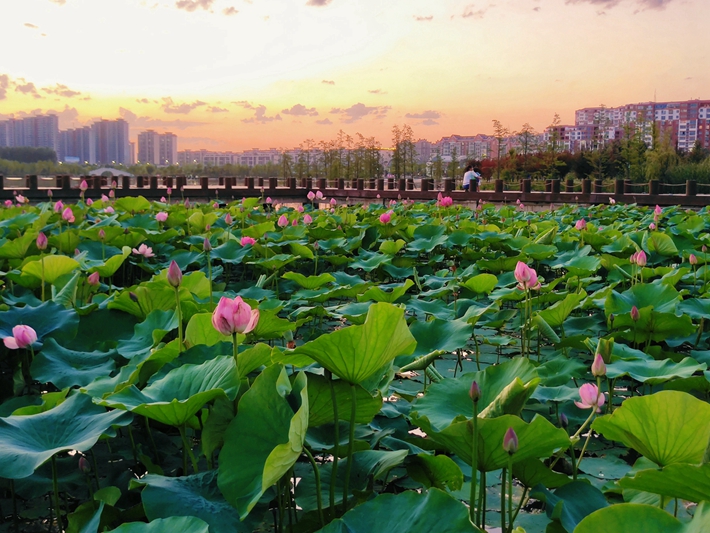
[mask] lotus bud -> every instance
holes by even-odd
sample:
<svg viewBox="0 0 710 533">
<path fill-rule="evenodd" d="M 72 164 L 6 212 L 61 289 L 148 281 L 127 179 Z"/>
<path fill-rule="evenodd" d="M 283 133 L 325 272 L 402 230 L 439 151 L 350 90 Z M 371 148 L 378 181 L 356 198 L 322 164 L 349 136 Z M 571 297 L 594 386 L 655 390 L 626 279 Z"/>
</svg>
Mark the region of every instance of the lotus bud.
<svg viewBox="0 0 710 533">
<path fill-rule="evenodd" d="M 568 417 L 563 413 L 560 413 L 559 418 L 560 426 L 565 429 L 568 427 L 569 423 Z"/>
<path fill-rule="evenodd" d="M 312 218 L 309 214 L 305 214 L 303 218 L 303 222 L 307 225 L 312 223 L 313 219 Z"/>
<path fill-rule="evenodd" d="M 90 198 L 89 197 L 86 201 L 86 205 L 89 206 L 93 205 L 93 200 Z"/>
<path fill-rule="evenodd" d="M 469 395 L 473 402 L 476 403 L 480 400 L 481 392 L 480 388 L 477 382 L 474 380 L 471 385 L 469 392 Z"/>
<path fill-rule="evenodd" d="M 707 247 L 704 243 L 701 248 L 701 251 L 704 253 L 708 252 L 707 251 Z"/>
<path fill-rule="evenodd" d="M 314 192 L 313 191 L 309 191 L 307 195 L 308 200 L 312 202 L 314 200 L 316 196 Z"/>
<path fill-rule="evenodd" d="M 645 267 L 647 263 L 647 257 L 644 251 L 642 250 L 636 253 L 636 263 L 638 266 Z"/>
<path fill-rule="evenodd" d="M 630 312 L 631 319 L 635 322 L 637 322 L 640 318 L 640 313 L 637 307 L 633 306 Z"/>
<path fill-rule="evenodd" d="M 83 456 L 82 455 L 79 459 L 78 463 L 78 467 L 81 472 L 85 474 L 89 474 L 91 471 L 91 467 L 89 461 Z"/>
<path fill-rule="evenodd" d="M 53 193 L 52 189 L 48 189 L 47 191 L 47 195 L 50 199 L 51 198 L 53 197 Z"/>
<path fill-rule="evenodd" d="M 519 445 L 518 437 L 513 428 L 511 427 L 506 431 L 503 442 L 503 448 L 508 454 L 512 455 L 517 452 Z"/>
<path fill-rule="evenodd" d="M 80 184 L 80 189 L 83 193 L 84 192 L 87 190 L 88 190 L 88 185 L 86 181 L 87 180 L 82 180 Z"/>
<path fill-rule="evenodd" d="M 225 216 L 225 222 L 228 226 L 232 224 L 233 222 L 233 220 L 230 213 L 227 213 Z"/>
<path fill-rule="evenodd" d="M 284 227 L 288 226 L 289 222 L 287 217 L 285 215 L 281 215 L 279 218 L 277 223 L 279 227 L 283 228 Z"/>
<path fill-rule="evenodd" d="M 137 294 L 131 291 L 129 291 L 129 297 L 133 302 L 138 303 L 139 301 Z"/>
<path fill-rule="evenodd" d="M 606 375 L 606 366 L 603 359 L 602 355 L 599 353 L 597 353 L 592 364 L 591 369 L 592 375 L 595 377 L 602 377 Z"/>
<path fill-rule="evenodd" d="M 45 234 L 41 232 L 40 232 L 36 240 L 36 245 L 39 250 L 44 250 L 46 249 L 48 244 L 48 240 Z"/>
<path fill-rule="evenodd" d="M 94 286 L 98 286 L 100 282 L 100 276 L 98 271 L 96 271 L 91 274 L 88 277 L 87 281 L 89 285 Z"/>
<path fill-rule="evenodd" d="M 207 238 L 205 238 L 203 244 L 203 249 L 205 252 L 209 252 L 212 250 L 212 246 L 210 240 Z"/>
<path fill-rule="evenodd" d="M 696 257 L 695 255 L 691 253 L 689 256 L 689 263 L 692 265 L 697 265 L 698 262 Z"/>
<path fill-rule="evenodd" d="M 182 273 L 177 263 L 173 260 L 169 265 L 167 275 L 167 279 L 171 286 L 176 288 L 180 285 L 182 278 Z"/>
<path fill-rule="evenodd" d="M 113 189 L 112 188 L 109 192 L 109 198 L 114 198 L 115 196 L 115 190 Z"/>
</svg>

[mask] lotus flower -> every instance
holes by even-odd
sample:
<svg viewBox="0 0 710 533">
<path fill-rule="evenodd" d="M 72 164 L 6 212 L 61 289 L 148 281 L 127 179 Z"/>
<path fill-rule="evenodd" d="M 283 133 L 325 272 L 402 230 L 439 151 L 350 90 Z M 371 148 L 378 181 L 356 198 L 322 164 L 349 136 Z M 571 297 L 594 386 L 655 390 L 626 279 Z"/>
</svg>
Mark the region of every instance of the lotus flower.
<svg viewBox="0 0 710 533">
<path fill-rule="evenodd" d="M 13 206 L 13 201 L 8 199 L 4 203 L 7 208 L 9 208 Z"/>
<path fill-rule="evenodd" d="M 519 261 L 516 266 L 514 273 L 515 278 L 518 282 L 518 288 L 521 290 L 540 289 L 540 284 L 536 272 L 533 268 L 529 267 L 523 262 Z"/>
<path fill-rule="evenodd" d="M 649 224 L 649 230 L 653 231 L 656 230 L 656 224 L 652 222 L 652 223 Z"/>
<path fill-rule="evenodd" d="M 98 271 L 95 271 L 88 276 L 87 281 L 89 285 L 94 286 L 98 286 L 100 282 L 100 275 Z"/>
<path fill-rule="evenodd" d="M 325 198 L 323 194 L 320 190 L 316 192 L 315 197 L 316 199 L 321 200 L 325 199 Z"/>
<path fill-rule="evenodd" d="M 630 313 L 631 319 L 635 322 L 637 322 L 640 318 L 640 313 L 637 307 L 636 306 L 632 306 Z"/>
<path fill-rule="evenodd" d="M 312 223 L 313 221 L 312 217 L 308 214 L 306 214 L 305 216 L 304 214 L 303 220 L 304 224 L 308 225 Z"/>
<path fill-rule="evenodd" d="M 643 267 L 645 267 L 647 263 L 647 257 L 644 251 L 640 249 L 635 255 L 635 262 L 638 266 Z"/>
<path fill-rule="evenodd" d="M 36 245 L 39 250 L 44 250 L 46 249 L 48 244 L 48 240 L 45 234 L 41 232 L 40 232 L 36 240 Z"/>
<path fill-rule="evenodd" d="M 481 394 L 480 385 L 479 387 L 478 383 L 474 380 L 471 385 L 469 392 L 470 397 L 474 403 L 479 401 Z"/>
<path fill-rule="evenodd" d="M 134 248 L 133 247 L 132 252 L 137 255 L 141 255 L 145 257 L 146 258 L 154 257 L 154 255 L 151 247 L 149 247 L 144 243 L 138 247 L 138 249 Z"/>
<path fill-rule="evenodd" d="M 316 196 L 314 192 L 313 191 L 309 191 L 307 195 L 308 200 L 312 202 L 314 200 Z"/>
<path fill-rule="evenodd" d="M 611 205 L 615 205 L 616 204 L 616 200 L 612 197 L 609 198 L 609 202 Z"/>
<path fill-rule="evenodd" d="M 86 181 L 87 180 L 82 180 L 79 187 L 83 194 L 87 189 L 88 191 L 88 185 Z"/>
<path fill-rule="evenodd" d="M 229 227 L 233 222 L 233 220 L 230 213 L 227 213 L 225 216 L 225 222 Z"/>
<path fill-rule="evenodd" d="M 181 270 L 176 261 L 172 260 L 168 268 L 167 275 L 167 280 L 170 285 L 176 288 L 180 286 L 182 279 L 183 275 Z"/>
<path fill-rule="evenodd" d="M 28 201 L 27 198 L 19 194 L 16 197 L 16 202 L 17 200 L 18 204 L 23 204 L 27 202 Z"/>
<path fill-rule="evenodd" d="M 13 327 L 12 332 L 13 336 L 3 338 L 3 341 L 6 347 L 10 349 L 18 349 L 25 348 L 32 345 L 33 343 L 37 341 L 37 335 L 35 331 L 32 327 L 25 325 L 18 325 Z"/>
<path fill-rule="evenodd" d="M 101 201 L 105 203 L 109 202 L 109 197 L 104 194 L 102 194 L 101 199 Z"/>
<path fill-rule="evenodd" d="M 105 232 L 103 228 L 101 228 L 98 233 L 98 236 L 101 241 L 105 240 L 106 236 Z"/>
<path fill-rule="evenodd" d="M 156 220 L 161 223 L 166 221 L 168 217 L 168 213 L 166 212 L 160 212 L 155 215 Z"/>
<path fill-rule="evenodd" d="M 304 209 L 303 205 L 299 204 L 296 208 L 296 211 L 300 213 L 303 213 L 305 209 Z"/>
<path fill-rule="evenodd" d="M 93 201 L 91 198 L 88 198 L 86 201 L 86 205 L 89 206 L 93 205 L 94 202 Z"/>
<path fill-rule="evenodd" d="M 257 325 L 259 318 L 259 310 L 252 308 L 238 296 L 234 300 L 224 297 L 221 298 L 212 316 L 212 323 L 216 330 L 222 334 L 228 336 L 237 333 L 245 334 L 251 332 Z"/>
<path fill-rule="evenodd" d="M 606 366 L 603 359 L 602 355 L 599 353 L 597 353 L 592 364 L 591 369 L 592 375 L 595 377 L 602 377 L 606 375 Z"/>
<path fill-rule="evenodd" d="M 581 401 L 576 401 L 574 402 L 577 407 L 581 409 L 597 408 L 597 412 L 601 412 L 601 408 L 605 403 L 606 399 L 604 394 L 599 392 L 598 388 L 595 384 L 587 383 L 578 388 Z"/>
<path fill-rule="evenodd" d="M 266 204 L 272 204 L 273 202 L 271 197 L 267 197 L 265 201 Z"/>
<path fill-rule="evenodd" d="M 291 224 L 291 225 L 295 227 L 296 226 L 298 225 L 298 220 L 296 219 L 294 219 Z"/>
<path fill-rule="evenodd" d="M 277 225 L 282 228 L 288 226 L 289 223 L 288 219 L 285 215 L 281 215 L 278 220 Z"/>
<path fill-rule="evenodd" d="M 168 187 L 166 192 L 168 196 L 171 196 L 172 192 L 172 188 L 170 187 Z"/>
<path fill-rule="evenodd" d="M 331 206 L 335 206 L 337 203 L 337 202 L 335 198 L 331 198 L 330 203 Z"/>
<path fill-rule="evenodd" d="M 69 223 L 73 223 L 75 220 L 75 218 L 71 209 L 71 208 L 67 207 L 62 213 L 62 218 Z"/>
<path fill-rule="evenodd" d="M 54 210 L 56 213 L 60 213 L 63 209 L 64 208 L 64 204 L 59 199 L 54 205 Z"/>
<path fill-rule="evenodd" d="M 661 209 L 659 205 L 656 205 L 654 211 L 654 215 L 659 216 L 662 214 L 662 207 Z"/>
<path fill-rule="evenodd" d="M 511 426 L 506 432 L 504 436 L 503 443 L 503 448 L 507 453 L 511 455 L 517 452 L 519 445 L 518 437 L 513 428 Z"/>
<path fill-rule="evenodd" d="M 698 261 L 696 256 L 695 255 L 691 253 L 688 259 L 690 264 L 693 265 L 697 265 Z"/>
<path fill-rule="evenodd" d="M 47 189 L 47 195 L 50 199 L 51 198 L 53 197 L 53 193 L 52 189 Z"/>
<path fill-rule="evenodd" d="M 585 219 L 581 219 L 576 222 L 575 227 L 576 229 L 581 231 L 582 230 L 586 229 L 586 221 Z"/>
<path fill-rule="evenodd" d="M 253 245 L 257 242 L 254 238 L 247 236 L 243 236 L 245 237 L 242 237 L 240 242 L 242 246 Z"/>
<path fill-rule="evenodd" d="M 113 198 L 115 197 L 115 193 L 114 189 L 111 189 L 109 192 L 109 198 Z"/>
<path fill-rule="evenodd" d="M 382 224 L 388 224 L 391 220 L 392 213 L 389 211 L 380 215 L 379 219 Z"/>
<path fill-rule="evenodd" d="M 162 203 L 166 203 L 167 201 L 165 197 L 164 196 L 160 198 L 160 202 Z"/>
<path fill-rule="evenodd" d="M 113 207 L 111 206 L 107 206 L 104 210 L 105 213 L 109 214 L 113 214 L 115 211 Z"/>
<path fill-rule="evenodd" d="M 203 242 L 203 249 L 205 252 L 209 252 L 212 250 L 212 246 L 210 240 L 207 238 L 205 238 Z"/>
</svg>

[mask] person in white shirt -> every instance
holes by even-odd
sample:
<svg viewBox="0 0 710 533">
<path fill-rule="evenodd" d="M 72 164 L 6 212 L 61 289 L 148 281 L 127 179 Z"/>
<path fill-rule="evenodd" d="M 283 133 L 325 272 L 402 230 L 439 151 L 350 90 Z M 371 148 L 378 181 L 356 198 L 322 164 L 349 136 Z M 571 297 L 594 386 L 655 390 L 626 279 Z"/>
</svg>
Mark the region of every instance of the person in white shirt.
<svg viewBox="0 0 710 533">
<path fill-rule="evenodd" d="M 477 192 L 480 179 L 480 174 L 474 168 L 472 164 L 466 166 L 463 178 L 463 190 L 466 191 L 472 190 Z"/>
</svg>

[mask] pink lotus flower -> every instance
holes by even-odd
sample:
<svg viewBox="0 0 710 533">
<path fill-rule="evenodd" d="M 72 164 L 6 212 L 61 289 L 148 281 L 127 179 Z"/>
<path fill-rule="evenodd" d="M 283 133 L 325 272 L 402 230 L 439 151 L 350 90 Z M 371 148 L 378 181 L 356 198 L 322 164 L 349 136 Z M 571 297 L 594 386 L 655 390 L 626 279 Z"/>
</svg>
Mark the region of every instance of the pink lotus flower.
<svg viewBox="0 0 710 533">
<path fill-rule="evenodd" d="M 109 192 L 109 198 L 113 198 L 115 197 L 115 193 L 114 189 L 111 189 Z"/>
<path fill-rule="evenodd" d="M 698 261 L 696 256 L 695 255 L 691 253 L 689 256 L 689 263 L 692 265 L 697 265 Z"/>
<path fill-rule="evenodd" d="M 4 203 L 7 208 L 9 208 L 13 206 L 13 201 L 8 199 Z"/>
<path fill-rule="evenodd" d="M 110 201 L 108 196 L 107 196 L 104 194 L 102 194 L 101 199 L 102 202 L 106 203 Z"/>
<path fill-rule="evenodd" d="M 134 248 L 133 247 L 132 252 L 137 255 L 141 255 L 145 257 L 146 258 L 154 257 L 154 255 L 151 247 L 149 247 L 144 243 L 138 247 L 138 249 Z"/>
<path fill-rule="evenodd" d="M 27 198 L 19 194 L 16 196 L 16 200 L 18 204 L 23 204 L 27 202 L 28 201 Z"/>
<path fill-rule="evenodd" d="M 612 197 L 611 198 L 610 196 L 609 201 L 611 205 L 615 205 L 616 204 L 616 200 Z"/>
<path fill-rule="evenodd" d="M 654 215 L 659 216 L 662 214 L 662 207 L 661 209 L 659 205 L 656 205 L 654 211 Z"/>
<path fill-rule="evenodd" d="M 330 203 L 331 206 L 335 206 L 337 203 L 337 202 L 335 198 L 331 198 Z"/>
<path fill-rule="evenodd" d="M 71 208 L 67 207 L 62 213 L 62 218 L 69 223 L 73 223 L 75 220 L 75 218 L 71 209 Z"/>
<path fill-rule="evenodd" d="M 504 436 L 503 443 L 503 448 L 507 453 L 511 455 L 517 452 L 519 445 L 519 443 L 517 435 L 512 427 L 509 427 Z"/>
<path fill-rule="evenodd" d="M 635 253 L 635 262 L 638 266 L 643 267 L 645 267 L 647 263 L 647 257 L 644 251 L 642 250 L 641 250 Z"/>
<path fill-rule="evenodd" d="M 109 206 L 104 209 L 105 214 L 106 213 L 109 214 L 113 214 L 115 211 L 113 207 L 111 206 Z"/>
<path fill-rule="evenodd" d="M 603 359 L 602 355 L 599 353 L 597 353 L 592 364 L 591 369 L 592 375 L 595 377 L 602 377 L 606 375 L 606 366 Z"/>
<path fill-rule="evenodd" d="M 160 202 L 163 203 L 167 203 L 167 201 L 165 197 L 164 196 L 160 198 Z"/>
<path fill-rule="evenodd" d="M 13 327 L 12 332 L 13 336 L 3 338 L 3 342 L 8 349 L 21 349 L 30 346 L 37 341 L 37 335 L 35 331 L 32 327 L 25 325 L 18 325 Z"/>
<path fill-rule="evenodd" d="M 656 224 L 654 223 L 650 223 L 649 225 L 649 229 L 652 231 L 656 230 Z"/>
<path fill-rule="evenodd" d="M 439 193 L 438 204 L 441 207 L 449 207 L 453 205 L 453 199 L 450 197 L 441 195 L 441 193 Z"/>
<path fill-rule="evenodd" d="M 388 224 L 391 220 L 392 213 L 388 211 L 380 215 L 379 220 L 382 224 Z"/>
<path fill-rule="evenodd" d="M 296 226 L 298 225 L 298 220 L 296 219 L 294 219 L 291 224 L 291 225 L 295 227 Z"/>
<path fill-rule="evenodd" d="M 45 234 L 41 232 L 40 232 L 36 240 L 36 245 L 39 250 L 44 250 L 46 249 L 48 244 L 48 240 Z"/>
<path fill-rule="evenodd" d="M 514 277 L 518 282 L 518 288 L 521 290 L 540 289 L 540 284 L 536 272 L 533 268 L 529 267 L 523 262 L 519 261 L 516 266 L 514 273 Z"/>
<path fill-rule="evenodd" d="M 233 222 L 233 220 L 230 213 L 227 213 L 225 216 L 225 223 L 229 226 L 231 226 Z"/>
<path fill-rule="evenodd" d="M 172 192 L 172 188 L 170 187 L 168 187 L 166 192 L 168 196 L 171 196 Z"/>
<path fill-rule="evenodd" d="M 297 212 L 302 213 L 304 212 L 304 208 L 303 205 L 299 204 L 296 208 Z"/>
<path fill-rule="evenodd" d="M 221 298 L 212 316 L 212 323 L 215 329 L 222 334 L 227 336 L 237 333 L 245 334 L 251 332 L 257 325 L 259 318 L 259 310 L 252 308 L 238 296 L 234 300 L 224 297 Z"/>
<path fill-rule="evenodd" d="M 576 222 L 575 227 L 577 230 L 581 230 L 580 231 L 585 229 L 587 224 L 585 219 L 581 219 Z"/>
<path fill-rule="evenodd" d="M 100 282 L 100 275 L 98 271 L 94 272 L 88 276 L 87 281 L 89 285 L 94 286 L 98 286 Z"/>
<path fill-rule="evenodd" d="M 287 226 L 289 223 L 288 219 L 285 215 L 281 215 L 278 220 L 277 225 L 282 228 Z"/>
<path fill-rule="evenodd" d="M 86 201 L 86 204 L 87 206 L 91 206 L 93 204 L 93 200 L 90 198 L 89 197 Z"/>
<path fill-rule="evenodd" d="M 325 199 L 325 198 L 322 192 L 320 190 L 316 192 L 315 197 L 316 199 L 320 200 Z"/>
<path fill-rule="evenodd" d="M 168 268 L 167 275 L 167 280 L 170 285 L 176 288 L 180 285 L 183 275 L 180 268 L 174 259 L 170 264 Z"/>
<path fill-rule="evenodd" d="M 308 200 L 312 202 L 314 200 L 316 196 L 314 192 L 313 191 L 309 191 L 307 195 Z"/>
<path fill-rule="evenodd" d="M 156 220 L 161 223 L 166 221 L 168 218 L 168 213 L 166 212 L 158 212 L 155 216 Z"/>
<path fill-rule="evenodd" d="M 304 224 L 308 225 L 312 223 L 313 221 L 312 217 L 308 214 L 306 214 L 305 216 L 304 214 L 303 220 Z"/>
<path fill-rule="evenodd" d="M 581 409 L 586 409 L 595 408 L 597 412 L 601 412 L 601 407 L 606 403 L 605 395 L 599 391 L 598 387 L 594 384 L 586 383 L 579 388 L 580 402 L 576 401 L 574 402 L 577 407 Z"/>
<path fill-rule="evenodd" d="M 272 204 L 273 202 L 271 197 L 267 197 L 265 201 L 266 204 Z"/>
<path fill-rule="evenodd" d="M 219 204 L 218 202 L 214 202 L 212 206 L 214 210 L 219 208 Z"/>
<path fill-rule="evenodd" d="M 54 206 L 54 210 L 56 213 L 60 213 L 63 209 L 64 208 L 64 204 L 60 200 L 56 202 Z"/>
<path fill-rule="evenodd" d="M 242 246 L 252 245 L 256 244 L 256 240 L 254 238 L 247 236 L 243 236 L 240 242 Z"/>
<path fill-rule="evenodd" d="M 83 194 L 88 188 L 88 185 L 86 181 L 87 180 L 82 180 L 79 187 Z"/>
</svg>

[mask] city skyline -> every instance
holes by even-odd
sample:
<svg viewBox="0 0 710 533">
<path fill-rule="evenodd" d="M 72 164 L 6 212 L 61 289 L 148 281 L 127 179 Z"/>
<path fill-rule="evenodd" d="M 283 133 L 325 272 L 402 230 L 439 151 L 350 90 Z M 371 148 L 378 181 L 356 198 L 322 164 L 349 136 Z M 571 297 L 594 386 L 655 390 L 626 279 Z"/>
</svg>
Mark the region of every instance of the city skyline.
<svg viewBox="0 0 710 533">
<path fill-rule="evenodd" d="M 375 137 L 386 147 L 393 124 L 411 124 L 418 138 L 435 139 L 453 134 L 492 133 L 493 118 L 515 131 L 527 121 L 540 133 L 558 112 L 563 124 L 574 124 L 574 110 L 603 103 L 612 107 L 634 102 L 686 100 L 707 97 L 702 92 L 707 83 L 705 47 L 692 45 L 703 41 L 705 22 L 710 21 L 710 6 L 698 0 L 531 0 L 490 3 L 448 0 L 435 3 L 419 0 L 381 5 L 373 0 L 346 3 L 341 0 L 192 0 L 105 2 L 82 0 L 28 0 L 20 4 L 0 2 L 7 42 L 16 44 L 0 69 L 0 119 L 55 112 L 62 130 L 81 128 L 101 119 L 124 119 L 130 124 L 130 140 L 136 142 L 139 131 L 174 132 L 179 138 L 179 149 L 246 150 L 256 147 L 292 147 L 307 139 L 330 140 L 341 130 Z"/>
</svg>

